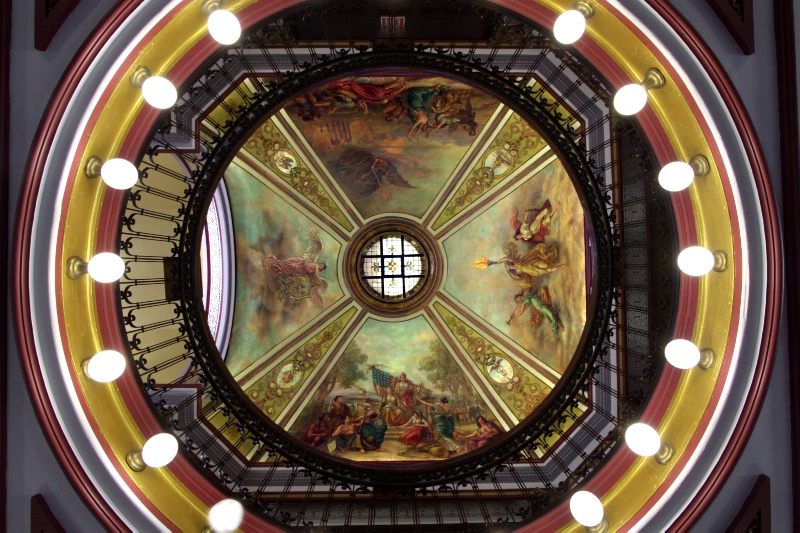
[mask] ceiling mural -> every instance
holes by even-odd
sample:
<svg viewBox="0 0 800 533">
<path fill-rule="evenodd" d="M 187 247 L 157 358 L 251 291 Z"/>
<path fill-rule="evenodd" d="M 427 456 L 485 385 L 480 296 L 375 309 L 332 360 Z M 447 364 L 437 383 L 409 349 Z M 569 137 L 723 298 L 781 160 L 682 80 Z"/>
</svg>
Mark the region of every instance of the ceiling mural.
<svg viewBox="0 0 800 533">
<path fill-rule="evenodd" d="M 403 322 L 389 322 L 369 318 L 339 357 L 332 371 L 322 379 L 297 418 L 290 426 L 289 432 L 308 444 L 351 460 L 388 461 L 410 461 L 444 459 L 487 444 L 492 436 L 499 436 L 504 430 L 467 375 L 424 317 L 420 316 Z M 488 429 L 482 439 L 476 439 L 476 421 L 481 416 Z"/>
<path fill-rule="evenodd" d="M 406 77 L 343 78 L 296 98 L 254 131 L 226 172 L 236 243 L 236 301 L 234 324 L 226 364 L 250 400 L 267 416 L 297 439 L 326 454 L 356 461 L 430 461 L 456 457 L 484 446 L 531 415 L 554 388 L 578 346 L 586 320 L 586 230 L 581 203 L 566 171 L 537 131 L 494 98 L 447 78 Z M 422 305 L 395 314 L 393 307 L 420 290 Z M 381 224 L 400 215 L 410 234 L 383 231 Z M 374 290 L 358 297 L 353 286 L 367 284 Z M 414 260 L 425 266 L 418 273 Z"/>
<path fill-rule="evenodd" d="M 443 241 L 448 260 L 448 277 L 444 289 L 465 306 L 513 342 L 524 348 L 539 363 L 559 373 L 563 373 L 576 349 L 586 321 L 586 279 L 585 226 L 582 206 L 571 182 L 561 163 L 556 160 L 538 172 L 510 194 L 498 200 L 490 207 Z"/>
<path fill-rule="evenodd" d="M 306 141 L 365 220 L 379 214 L 402 213 L 421 218 L 500 104 L 497 100 L 465 85 L 446 78 L 405 76 L 401 77 L 361 77 L 340 79 L 299 97 L 285 109 Z"/>
<path fill-rule="evenodd" d="M 230 199 L 236 250 L 236 283 L 234 319 L 226 363 L 231 373 L 235 375 L 255 362 L 279 343 L 322 312 L 344 295 L 339 284 L 336 266 L 341 245 L 299 209 L 277 194 L 262 181 L 238 166 L 231 164 L 224 177 Z"/>
</svg>

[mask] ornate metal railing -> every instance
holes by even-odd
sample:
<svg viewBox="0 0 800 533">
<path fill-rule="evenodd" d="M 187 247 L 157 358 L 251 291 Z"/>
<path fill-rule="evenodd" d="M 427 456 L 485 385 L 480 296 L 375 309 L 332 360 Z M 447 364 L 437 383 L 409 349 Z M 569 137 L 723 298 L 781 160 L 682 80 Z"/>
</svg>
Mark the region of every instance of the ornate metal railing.
<svg viewBox="0 0 800 533">
<path fill-rule="evenodd" d="M 143 389 L 166 428 L 178 436 L 189 459 L 225 493 L 233 495 L 266 518 L 289 526 L 318 526 L 347 529 L 380 524 L 461 530 L 529 521 L 554 506 L 591 475 L 620 444 L 621 430 L 643 409 L 661 369 L 660 351 L 672 328 L 677 277 L 673 264 L 674 232 L 668 198 L 656 186 L 651 153 L 633 119 L 619 119 L 609 111 L 610 86 L 576 54 L 553 44 L 548 33 L 528 22 L 471 2 L 406 1 L 407 13 L 449 17 L 451 26 L 464 25 L 468 38 L 453 35 L 443 41 L 430 29 L 425 37 L 346 34 L 359 28 L 321 23 L 373 14 L 386 7 L 371 2 L 335 1 L 298 10 L 249 30 L 238 48 L 227 49 L 193 77 L 177 106 L 170 111 L 141 152 L 141 182 L 130 192 L 120 228 L 120 248 L 129 268 L 120 285 L 120 318 Z M 377 470 L 321 455 L 300 444 L 260 413 L 236 385 L 221 361 L 206 325 L 199 284 L 198 250 L 207 207 L 225 168 L 254 129 L 296 95 L 323 82 L 358 72 L 372 72 L 388 67 L 443 73 L 493 94 L 538 129 L 569 170 L 592 226 L 592 303 L 584 335 L 572 365 L 547 401 L 499 444 L 481 453 L 414 470 Z M 230 88 L 241 92 L 243 106 L 227 107 L 222 98 Z M 225 106 L 228 116 L 223 123 L 205 115 L 212 104 Z M 244 92 L 238 87 L 245 77 L 256 90 Z"/>
</svg>

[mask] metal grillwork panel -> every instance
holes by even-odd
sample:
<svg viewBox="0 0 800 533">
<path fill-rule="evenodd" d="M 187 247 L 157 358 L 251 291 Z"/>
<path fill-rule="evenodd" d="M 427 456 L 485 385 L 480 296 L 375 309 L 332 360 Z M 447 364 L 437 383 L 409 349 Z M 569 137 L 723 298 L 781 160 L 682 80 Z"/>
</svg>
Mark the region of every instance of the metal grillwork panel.
<svg viewBox="0 0 800 533">
<path fill-rule="evenodd" d="M 193 77 L 177 105 L 166 113 L 140 156 L 141 181 L 129 194 L 120 225 L 120 248 L 129 268 L 120 283 L 120 317 L 131 357 L 156 416 L 179 438 L 187 458 L 225 494 L 237 498 L 268 520 L 288 527 L 373 530 L 375 526 L 448 531 L 514 528 L 550 510 L 593 474 L 620 445 L 624 428 L 644 407 L 661 369 L 661 351 L 672 327 L 678 276 L 674 265 L 675 233 L 667 195 L 656 188 L 651 153 L 632 119 L 621 120 L 609 111 L 610 87 L 579 56 L 554 44 L 548 31 L 478 4 L 455 1 L 411 0 L 404 2 L 409 30 L 401 39 L 354 33 L 361 26 L 327 24 L 385 8 L 380 2 L 342 0 L 314 5 L 261 24 L 242 37 L 242 47 L 227 49 Z M 461 79 L 498 97 L 540 131 L 569 170 L 591 224 L 591 252 L 596 272 L 589 288 L 594 305 L 588 315 L 585 335 L 568 376 L 536 414 L 487 451 L 415 471 L 376 470 L 323 456 L 299 444 L 262 415 L 230 380 L 210 336 L 202 309 L 197 257 L 205 213 L 224 168 L 253 130 L 295 95 L 336 77 L 384 68 L 428 70 Z M 410 27 L 416 15 L 447 17 L 449 28 L 469 28 L 469 37 L 439 36 L 432 27 L 420 38 Z M 245 78 L 254 90 L 243 95 L 246 105 L 227 109 L 228 119 L 220 123 L 205 114 Z M 185 168 L 165 164 L 165 153 L 179 153 Z"/>
</svg>

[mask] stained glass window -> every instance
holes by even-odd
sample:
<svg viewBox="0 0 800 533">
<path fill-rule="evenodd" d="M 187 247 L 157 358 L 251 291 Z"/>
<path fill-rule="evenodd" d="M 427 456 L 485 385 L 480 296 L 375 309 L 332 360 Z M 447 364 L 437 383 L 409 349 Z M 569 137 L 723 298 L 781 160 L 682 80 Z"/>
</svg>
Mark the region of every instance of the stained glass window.
<svg viewBox="0 0 800 533">
<path fill-rule="evenodd" d="M 361 277 L 364 283 L 378 298 L 388 301 L 404 299 L 414 294 L 427 274 L 427 259 L 421 246 L 410 236 L 398 233 L 382 235 L 369 242 L 364 248 L 361 255 Z"/>
</svg>

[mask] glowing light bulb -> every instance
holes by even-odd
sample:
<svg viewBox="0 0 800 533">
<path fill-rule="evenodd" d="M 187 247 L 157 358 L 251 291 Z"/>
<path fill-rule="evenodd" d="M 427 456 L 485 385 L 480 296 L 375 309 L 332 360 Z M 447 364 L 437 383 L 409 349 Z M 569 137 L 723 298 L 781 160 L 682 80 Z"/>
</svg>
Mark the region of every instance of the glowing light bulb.
<svg viewBox="0 0 800 533">
<path fill-rule="evenodd" d="M 229 533 L 234 531 L 239 527 L 243 520 L 244 516 L 244 509 L 240 502 L 230 499 L 226 499 L 217 503 L 209 510 L 208 519 L 208 524 L 215 533 Z"/>
<path fill-rule="evenodd" d="M 168 79 L 158 76 L 150 76 L 142 84 L 141 88 L 144 97 L 147 102 L 154 107 L 160 109 L 166 109 L 170 108 L 176 103 L 178 95 L 175 87 Z"/>
<path fill-rule="evenodd" d="M 225 10 L 219 9 L 212 12 L 208 18 L 208 29 L 211 36 L 219 43 L 225 45 L 230 45 L 238 41 L 241 35 L 241 26 L 236 16 Z"/>
<path fill-rule="evenodd" d="M 126 367 L 125 357 L 119 352 L 112 350 L 106 350 L 98 353 L 89 359 L 86 363 L 85 368 L 85 372 L 88 377 L 94 381 L 104 383 L 116 380 L 124 371 Z"/>
<path fill-rule="evenodd" d="M 587 527 L 594 527 L 598 525 L 603 521 L 604 515 L 604 511 L 601 501 L 593 494 L 586 491 L 578 491 L 570 498 L 570 511 L 577 522 Z"/>
<path fill-rule="evenodd" d="M 102 179 L 106 185 L 112 188 L 122 190 L 129 189 L 138 181 L 139 177 L 138 169 L 130 162 L 124 159 L 118 158 L 107 160 L 101 167 L 101 175 Z"/>
<path fill-rule="evenodd" d="M 101 283 L 110 283 L 116 281 L 121 278 L 125 271 L 125 263 L 118 255 L 111 253 L 99 253 L 91 258 L 87 266 L 89 276 L 94 280 Z"/>
<path fill-rule="evenodd" d="M 166 466 L 174 459 L 177 454 L 179 446 L 177 439 L 171 434 L 165 433 L 161 433 L 150 438 L 145 444 L 141 453 L 142 459 L 146 465 L 155 468 Z"/>
<path fill-rule="evenodd" d="M 661 441 L 659 436 L 655 429 L 648 425 L 643 423 L 634 423 L 625 431 L 625 439 L 627 444 L 632 451 L 638 455 L 643 456 L 652 456 L 659 452 L 661 445 Z"/>
<path fill-rule="evenodd" d="M 647 102 L 647 91 L 641 84 L 629 84 L 621 88 L 614 97 L 613 104 L 616 111 L 622 115 L 632 115 L 637 113 L 642 110 Z"/>
<path fill-rule="evenodd" d="M 695 176 L 695 170 L 687 163 L 679 161 L 675 161 L 664 166 L 659 173 L 658 180 L 661 187 L 668 191 L 675 192 L 683 190 L 689 187 L 693 181 Z"/>
<path fill-rule="evenodd" d="M 674 339 L 665 346 L 665 356 L 668 362 L 675 367 L 681 369 L 689 369 L 694 367 L 700 362 L 701 356 L 700 351 L 696 345 L 689 340 L 681 339 Z"/>
<path fill-rule="evenodd" d="M 686 274 L 692 276 L 700 276 L 709 272 L 714 268 L 715 262 L 714 254 L 707 249 L 699 246 L 691 246 L 681 251 L 677 260 L 680 270 Z"/>
<path fill-rule="evenodd" d="M 564 44 L 571 44 L 575 42 L 582 36 L 585 31 L 586 25 L 586 18 L 579 10 L 568 10 L 560 15 L 555 22 L 553 30 L 555 39 Z"/>
</svg>

